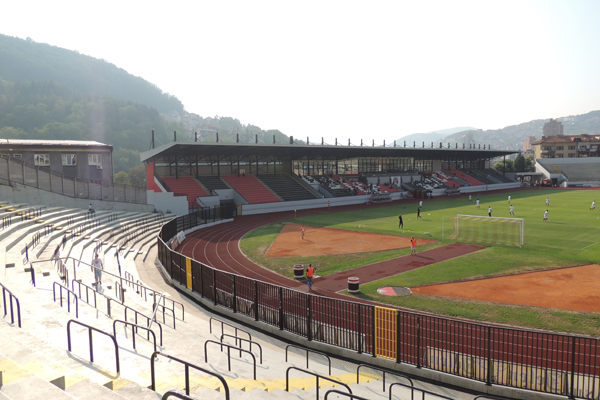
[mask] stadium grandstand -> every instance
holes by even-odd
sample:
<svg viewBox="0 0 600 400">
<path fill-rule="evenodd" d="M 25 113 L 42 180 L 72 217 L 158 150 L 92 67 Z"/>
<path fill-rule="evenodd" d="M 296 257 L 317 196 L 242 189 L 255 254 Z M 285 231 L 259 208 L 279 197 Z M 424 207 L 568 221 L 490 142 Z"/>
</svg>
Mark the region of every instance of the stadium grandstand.
<svg viewBox="0 0 600 400">
<path fill-rule="evenodd" d="M 578 158 L 540 158 L 536 160 L 536 171 L 542 174 L 545 179 L 551 180 L 554 185 L 569 187 L 583 187 L 600 186 L 600 157 L 582 157 Z"/>
<path fill-rule="evenodd" d="M 374 201 L 445 195 L 454 192 L 466 193 L 478 190 L 483 184 L 490 190 L 518 187 L 519 183 L 490 168 L 490 160 L 508 156 L 515 152 L 489 149 L 489 146 L 453 147 L 425 147 L 425 142 L 418 148 L 414 142 L 412 147 L 390 145 L 374 146 L 309 145 L 297 144 L 292 140 L 290 144 L 184 142 L 176 141 L 141 153 L 141 161 L 147 165 L 148 201 L 159 210 L 183 215 L 195 209 L 216 208 L 228 215 L 236 215 L 321 207 L 328 202 L 333 206 L 363 203 Z"/>
</svg>

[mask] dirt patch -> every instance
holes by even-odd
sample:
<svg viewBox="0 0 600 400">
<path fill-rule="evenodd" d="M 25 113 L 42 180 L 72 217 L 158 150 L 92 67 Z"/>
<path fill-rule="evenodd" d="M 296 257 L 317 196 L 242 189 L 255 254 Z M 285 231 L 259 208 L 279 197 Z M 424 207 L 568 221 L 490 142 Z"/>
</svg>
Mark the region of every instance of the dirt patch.
<svg viewBox="0 0 600 400">
<path fill-rule="evenodd" d="M 301 224 L 287 224 L 282 230 L 268 251 L 265 257 L 315 256 L 336 255 L 377 251 L 398 249 L 410 247 L 410 237 L 406 237 L 345 230 L 310 226 L 305 225 L 305 235 L 303 240 L 301 233 Z M 435 241 L 417 238 L 417 245 L 420 246 Z"/>
<path fill-rule="evenodd" d="M 595 264 L 588 265 L 500 277 L 455 283 L 424 286 L 411 288 L 413 293 L 458 298 L 479 300 L 513 304 L 563 309 L 590 312 L 600 312 L 600 266 Z"/>
</svg>

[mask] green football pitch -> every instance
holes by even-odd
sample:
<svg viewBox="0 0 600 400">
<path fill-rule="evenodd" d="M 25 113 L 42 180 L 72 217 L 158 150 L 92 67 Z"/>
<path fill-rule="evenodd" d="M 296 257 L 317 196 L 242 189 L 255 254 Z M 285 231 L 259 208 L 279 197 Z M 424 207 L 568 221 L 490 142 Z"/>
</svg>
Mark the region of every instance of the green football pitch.
<svg viewBox="0 0 600 400">
<path fill-rule="evenodd" d="M 421 211 L 422 218 L 417 219 L 418 202 L 408 203 L 392 203 L 387 207 L 370 207 L 366 205 L 360 210 L 349 212 L 336 212 L 305 216 L 300 211 L 297 218 L 288 221 L 308 225 L 375 233 L 436 239 L 435 243 L 419 247 L 420 251 L 456 242 L 448 237 L 453 233 L 449 220 L 459 214 L 487 216 L 488 206 L 492 207 L 494 217 L 511 217 L 507 198 L 510 194 L 516 218 L 524 218 L 524 243 L 522 247 L 498 245 L 489 245 L 485 250 L 411 271 L 361 286 L 360 297 L 393 305 L 446 315 L 538 328 L 600 335 L 600 319 L 596 314 L 513 306 L 466 300 L 436 298 L 431 296 L 414 295 L 394 297 L 380 295 L 376 289 L 383 286 L 401 286 L 408 287 L 512 274 L 592 263 L 600 263 L 600 209 L 590 211 L 590 206 L 600 192 L 595 190 L 542 189 L 498 194 L 492 193 L 473 198 L 470 203 L 466 197 L 425 200 Z M 312 263 L 318 265 L 320 274 L 327 274 L 409 254 L 408 249 L 336 256 L 293 258 L 265 258 L 264 253 L 277 236 L 283 225 L 279 223 L 262 227 L 246 235 L 241 244 L 243 251 L 257 263 L 291 277 L 290 265 L 297 263 Z M 403 214 L 404 230 L 398 228 L 398 214 Z M 548 221 L 542 222 L 546 209 L 549 215 Z M 476 198 L 480 200 L 480 209 L 475 206 Z M 546 197 L 550 197 L 550 206 L 545 205 Z"/>
</svg>

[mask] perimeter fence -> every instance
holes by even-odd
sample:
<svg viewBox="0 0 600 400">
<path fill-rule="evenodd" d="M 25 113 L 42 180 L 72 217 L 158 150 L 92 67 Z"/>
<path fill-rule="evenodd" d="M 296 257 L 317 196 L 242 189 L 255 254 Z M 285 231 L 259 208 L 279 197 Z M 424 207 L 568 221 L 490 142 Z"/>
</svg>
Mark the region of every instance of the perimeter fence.
<svg viewBox="0 0 600 400">
<path fill-rule="evenodd" d="M 173 239 L 178 233 L 208 221 L 195 213 L 174 219 L 163 226 L 158 239 L 158 258 L 172 279 L 209 301 L 232 313 L 239 313 L 258 321 L 297 335 L 309 341 L 316 341 L 358 352 L 388 359 L 392 363 L 405 363 L 486 383 L 559 395 L 588 399 L 598 399 L 600 395 L 600 341 L 594 338 L 489 325 L 323 297 L 305 293 L 212 268 L 177 252 L 178 240 L 172 249 Z"/>
<path fill-rule="evenodd" d="M 13 157 L 0 156 L 0 180 L 7 184 L 16 183 L 75 198 L 145 204 L 147 203 L 146 192 L 145 188 L 137 188 L 129 186 L 101 183 L 88 180 L 84 180 L 50 170 L 49 167 L 39 167 Z"/>
</svg>

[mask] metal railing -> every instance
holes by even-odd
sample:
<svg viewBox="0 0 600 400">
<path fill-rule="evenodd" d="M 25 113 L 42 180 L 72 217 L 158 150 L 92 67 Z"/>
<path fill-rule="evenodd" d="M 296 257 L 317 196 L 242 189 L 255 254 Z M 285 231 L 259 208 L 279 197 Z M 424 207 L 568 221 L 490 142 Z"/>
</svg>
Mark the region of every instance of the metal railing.
<svg viewBox="0 0 600 400">
<path fill-rule="evenodd" d="M 352 396 L 352 391 L 350 387 L 346 384 L 340 381 L 335 380 L 331 378 L 315 373 L 311 371 L 305 370 L 293 366 L 287 368 L 286 373 L 286 391 L 290 392 L 289 391 L 289 373 L 291 369 L 296 370 L 316 377 L 316 399 L 319 400 L 319 379 L 323 379 L 337 384 L 345 387 Z"/>
<path fill-rule="evenodd" d="M 241 353 L 243 352 L 248 354 L 252 357 L 253 361 L 253 376 L 256 381 L 256 358 L 252 352 L 235 346 L 212 340 L 208 340 L 204 342 L 205 363 L 208 363 L 208 357 L 207 346 L 209 343 L 213 343 L 217 345 L 223 346 L 227 348 L 228 367 L 228 371 L 231 371 L 231 349 L 237 350 Z"/>
<path fill-rule="evenodd" d="M 242 349 L 242 343 L 244 342 L 249 343 L 249 350 L 252 351 L 252 345 L 254 345 L 258 346 L 259 350 L 259 355 L 260 359 L 259 363 L 262 364 L 263 356 L 262 346 L 258 343 L 253 341 L 237 337 L 237 336 L 226 334 L 222 334 L 220 338 L 220 342 L 222 343 L 224 338 L 226 337 L 230 337 L 235 339 L 235 345 Z M 239 347 L 238 344 L 238 339 L 239 341 Z M 240 358 L 241 356 L 241 351 L 240 353 Z"/>
<path fill-rule="evenodd" d="M 165 357 L 182 364 L 185 366 L 185 389 L 186 395 L 190 395 L 189 376 L 189 369 L 193 368 L 207 374 L 215 377 L 220 380 L 224 388 L 225 396 L 226 400 L 230 400 L 230 391 L 227 383 L 225 379 L 221 375 L 203 368 L 194 365 L 190 363 L 172 356 L 158 352 L 154 352 L 151 357 L 151 384 L 150 389 L 154 391 L 156 390 L 155 362 L 158 355 Z"/>
<path fill-rule="evenodd" d="M 8 293 L 9 297 L 11 324 L 15 324 L 14 323 L 13 298 L 16 304 L 17 312 L 18 327 L 21 328 L 21 322 L 20 303 L 17 297 L 7 288 L 1 283 L 0 284 L 2 288 L 2 292 L 4 308 L 4 316 L 6 316 L 8 311 L 7 308 L 6 293 Z"/>
<path fill-rule="evenodd" d="M 77 282 L 79 290 L 79 295 L 78 297 L 84 301 L 89 305 L 93 306 L 95 308 L 97 308 L 97 300 L 96 295 L 97 291 L 93 288 L 89 286 L 86 285 L 80 281 L 74 279 L 71 283 L 72 290 L 75 294 L 75 285 Z M 85 301 L 82 297 L 81 289 L 82 285 L 85 289 L 86 298 Z M 90 300 L 89 293 L 91 291 L 93 295 L 93 305 L 90 302 Z M 108 311 L 107 313 L 110 318 L 110 306 L 108 306 Z M 104 296 L 101 292 L 100 294 Z"/>
<path fill-rule="evenodd" d="M 56 302 L 56 288 L 57 286 L 60 290 L 59 289 L 60 305 L 62 308 L 63 304 L 63 293 L 62 295 L 63 288 L 67 293 L 67 304 L 68 312 L 70 312 L 70 295 L 72 294 L 75 300 L 76 312 L 76 318 L 78 318 L 78 298 L 75 293 L 66 287 L 65 287 L 61 285 L 57 282 L 53 282 L 53 294 L 54 302 Z"/>
<path fill-rule="evenodd" d="M 176 321 L 175 316 L 173 310 L 167 308 L 161 304 L 159 303 L 154 303 L 153 306 L 155 308 L 154 317 L 155 321 L 156 319 L 156 312 L 160 309 L 158 308 L 162 308 L 163 324 L 167 325 L 165 321 L 165 311 L 169 311 L 172 313 L 173 329 L 176 329 Z"/>
<path fill-rule="evenodd" d="M 135 282 L 131 280 L 124 278 L 103 268 L 102 273 L 112 276 L 116 281 L 123 282 L 121 285 L 125 284 L 132 285 L 145 293 L 147 290 L 156 297 L 157 294 L 161 296 L 163 295 L 161 293 L 147 286 L 143 286 L 139 280 Z M 76 272 L 78 265 L 83 264 L 91 268 L 95 268 L 91 264 L 74 257 L 69 256 L 60 258 L 65 261 L 64 266 L 70 258 L 73 262 L 73 280 L 77 280 L 77 272 Z M 167 310 L 171 310 L 175 314 L 176 305 L 181 306 L 182 320 L 184 320 L 185 309 L 183 304 L 175 300 L 170 299 L 166 299 L 166 301 L 171 302 L 172 308 L 167 308 L 163 300 L 163 305 Z M 44 260 L 39 260 L 32 262 L 32 264 L 46 262 L 51 262 L 57 259 L 46 259 Z M 133 277 L 130 273 L 129 276 Z"/>
<path fill-rule="evenodd" d="M 133 344 L 133 348 L 136 349 L 135 337 L 138 329 L 142 329 L 148 332 L 148 341 L 151 333 L 153 338 L 154 351 L 157 352 L 156 336 L 155 332 L 150 329 L 146 327 L 121 320 L 115 320 L 113 323 L 113 334 L 115 338 L 117 334 L 116 329 L 116 324 L 121 323 L 127 326 L 131 326 L 132 338 Z M 162 348 L 162 334 L 160 344 Z"/>
<path fill-rule="evenodd" d="M 347 397 L 351 399 L 364 400 L 370 400 L 363 397 L 339 391 L 340 390 L 330 389 L 332 390 L 328 390 L 325 394 L 324 399 L 327 400 L 329 395 L 332 394 L 336 394 L 340 396 Z"/>
<path fill-rule="evenodd" d="M 170 397 L 174 397 L 185 400 L 196 400 L 193 398 L 180 393 L 173 391 L 168 391 L 162 396 L 161 400 L 165 400 L 169 398 Z"/>
<path fill-rule="evenodd" d="M 396 382 L 391 384 L 389 388 L 389 400 L 392 400 L 393 390 L 392 390 L 394 386 L 401 386 L 407 388 L 411 391 L 411 399 L 414 399 L 414 392 L 417 391 L 421 393 L 424 400 L 426 394 L 429 396 L 434 396 L 437 398 L 447 400 L 453 400 L 453 398 L 436 393 L 425 389 L 412 387 L 405 384 Z"/>
<path fill-rule="evenodd" d="M 320 355 L 326 357 L 328 361 L 329 371 L 329 375 L 331 375 L 331 361 L 330 357 L 326 354 L 321 352 L 306 348 L 301 346 L 290 344 L 286 346 L 285 355 L 285 361 L 288 362 L 288 350 L 290 347 L 306 351 L 306 367 L 308 370 L 309 366 L 309 353 L 312 353 Z"/>
<path fill-rule="evenodd" d="M 357 367 L 357 384 L 361 383 L 360 382 L 360 368 L 362 367 L 378 371 L 383 373 L 383 392 L 387 391 L 386 390 L 385 385 L 386 373 L 394 376 L 406 379 L 410 382 L 411 387 L 415 386 L 412 380 L 412 379 L 405 375 L 393 372 L 387 371 L 385 369 L 381 369 L 368 364 L 359 364 Z"/>
<path fill-rule="evenodd" d="M 99 333 L 109 337 L 113 341 L 115 349 L 116 365 L 116 372 L 119 373 L 120 369 L 119 350 L 117 342 L 116 337 L 99 329 L 75 320 L 69 320 L 67 324 L 68 351 L 71 352 L 72 351 L 71 340 L 71 336 L 70 329 L 71 323 L 75 323 L 84 327 L 88 328 L 89 336 L 89 344 L 90 358 L 90 362 L 94 363 L 93 346 L 92 331 L 95 331 Z"/>
<path fill-rule="evenodd" d="M 8 216 L 2 217 L 1 229 L 4 229 L 11 226 L 12 222 L 12 215 L 10 215 Z"/>
<path fill-rule="evenodd" d="M 218 322 L 221 323 L 221 334 L 224 334 L 224 326 L 228 326 L 234 329 L 235 335 L 235 337 L 239 337 L 238 335 L 238 331 L 247 334 L 250 341 L 252 340 L 251 334 L 249 332 L 235 326 L 216 318 L 212 317 L 209 320 L 209 331 L 212 335 L 212 322 L 213 320 Z"/>
</svg>

